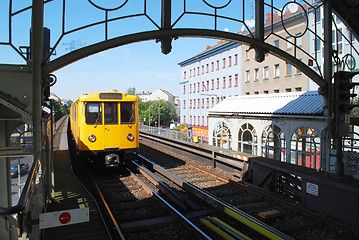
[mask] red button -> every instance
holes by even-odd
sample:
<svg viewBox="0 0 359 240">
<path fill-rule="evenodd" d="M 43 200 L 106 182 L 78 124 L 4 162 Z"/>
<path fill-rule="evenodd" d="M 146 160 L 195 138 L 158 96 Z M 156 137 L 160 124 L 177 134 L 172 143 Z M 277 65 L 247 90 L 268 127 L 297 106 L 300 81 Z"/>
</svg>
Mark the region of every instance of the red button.
<svg viewBox="0 0 359 240">
<path fill-rule="evenodd" d="M 60 214 L 59 219 L 60 223 L 65 224 L 69 223 L 71 219 L 71 217 L 70 213 L 66 212 L 64 212 Z"/>
</svg>

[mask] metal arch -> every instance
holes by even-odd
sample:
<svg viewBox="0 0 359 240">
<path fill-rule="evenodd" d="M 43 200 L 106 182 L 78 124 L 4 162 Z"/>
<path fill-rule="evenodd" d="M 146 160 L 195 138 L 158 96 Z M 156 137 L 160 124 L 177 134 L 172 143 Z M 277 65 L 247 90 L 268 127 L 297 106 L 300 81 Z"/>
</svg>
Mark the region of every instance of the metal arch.
<svg viewBox="0 0 359 240">
<path fill-rule="evenodd" d="M 49 74 L 83 58 L 106 50 L 132 43 L 162 38 L 167 37 L 171 38 L 186 37 L 195 37 L 212 38 L 225 39 L 244 44 L 248 44 L 252 46 L 262 48 L 281 59 L 288 62 L 299 69 L 321 87 L 326 88 L 328 84 L 325 80 L 312 69 L 298 59 L 282 50 L 276 47 L 261 41 L 252 38 L 237 34 L 212 30 L 198 29 L 170 29 L 166 30 L 158 30 L 138 33 L 119 37 L 88 46 L 71 52 L 50 62 L 43 67 L 43 75 Z"/>
</svg>

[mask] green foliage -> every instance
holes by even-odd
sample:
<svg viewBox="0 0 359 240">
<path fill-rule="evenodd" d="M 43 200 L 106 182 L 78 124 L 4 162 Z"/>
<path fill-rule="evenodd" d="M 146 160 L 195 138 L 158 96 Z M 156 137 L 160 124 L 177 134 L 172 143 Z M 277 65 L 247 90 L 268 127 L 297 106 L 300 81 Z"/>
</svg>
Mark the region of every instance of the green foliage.
<svg viewBox="0 0 359 240">
<path fill-rule="evenodd" d="M 69 108 L 72 103 L 72 101 L 70 100 L 66 102 L 64 103 L 66 104 L 61 104 L 61 101 L 59 100 L 51 100 L 52 106 L 53 104 L 54 114 L 54 121 L 58 121 L 62 116 L 69 114 Z"/>
<path fill-rule="evenodd" d="M 161 100 L 157 100 L 159 101 L 152 101 L 139 103 L 139 116 L 140 122 L 144 122 L 146 125 L 150 123 L 150 125 L 155 126 L 157 126 L 159 121 L 160 121 L 161 126 L 167 126 L 176 116 L 175 109 L 174 105 L 167 101 Z"/>
<path fill-rule="evenodd" d="M 136 88 L 134 87 L 130 88 L 126 91 L 126 94 L 131 95 L 136 95 Z"/>
</svg>

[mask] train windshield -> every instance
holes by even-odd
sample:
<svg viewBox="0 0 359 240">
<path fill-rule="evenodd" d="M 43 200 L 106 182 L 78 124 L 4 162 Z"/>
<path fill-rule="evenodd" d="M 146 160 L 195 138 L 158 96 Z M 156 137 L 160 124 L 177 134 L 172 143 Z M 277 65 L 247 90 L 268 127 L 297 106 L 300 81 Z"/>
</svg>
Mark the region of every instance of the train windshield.
<svg viewBox="0 0 359 240">
<path fill-rule="evenodd" d="M 116 102 L 104 102 L 104 120 L 105 124 L 118 124 L 118 103 Z"/>
<path fill-rule="evenodd" d="M 102 125 L 102 112 L 101 103 L 95 102 L 89 102 L 87 103 L 86 104 L 86 110 L 85 114 L 86 120 L 86 124 L 91 125 Z"/>
<path fill-rule="evenodd" d="M 131 102 L 121 102 L 120 107 L 121 120 L 121 124 L 131 124 L 135 123 L 135 103 Z"/>
</svg>

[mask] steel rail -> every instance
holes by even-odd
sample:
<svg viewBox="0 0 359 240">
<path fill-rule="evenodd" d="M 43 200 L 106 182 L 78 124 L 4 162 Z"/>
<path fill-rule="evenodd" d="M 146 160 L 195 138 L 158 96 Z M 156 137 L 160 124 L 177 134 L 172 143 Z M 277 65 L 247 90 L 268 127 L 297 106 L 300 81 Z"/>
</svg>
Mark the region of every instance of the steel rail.
<svg viewBox="0 0 359 240">
<path fill-rule="evenodd" d="M 171 180 L 184 189 L 190 192 L 201 199 L 202 199 L 214 207 L 221 210 L 233 218 L 241 222 L 264 236 L 270 239 L 282 239 L 291 240 L 294 239 L 264 223 L 250 215 L 238 209 L 224 201 L 209 193 L 187 182 L 175 175 L 169 172 L 165 169 L 138 153 L 138 156 L 152 165 L 153 169 Z"/>
<path fill-rule="evenodd" d="M 125 240 L 125 238 L 120 228 L 111 211 L 99 188 L 95 180 L 91 174 L 91 178 L 99 196 L 100 196 L 101 200 L 105 207 L 113 223 L 118 234 L 121 238 L 123 240 Z"/>
<path fill-rule="evenodd" d="M 153 190 L 145 183 L 140 179 L 131 171 L 127 169 L 129 171 L 133 178 L 134 178 L 139 182 L 140 182 L 142 186 L 146 187 L 148 190 L 152 191 L 153 196 L 155 196 L 163 205 L 165 207 L 168 209 L 172 216 L 179 220 L 183 222 L 188 229 L 194 231 L 195 234 L 202 239 L 209 239 L 207 240 L 213 239 L 207 235 L 187 218 L 177 210 L 164 199 Z M 137 165 L 133 160 L 132 163 L 134 163 Z"/>
<path fill-rule="evenodd" d="M 33 163 L 29 173 L 29 175 L 24 186 L 24 188 L 18 201 L 17 205 L 11 207 L 3 208 L 5 207 L 0 207 L 0 216 L 3 216 L 10 215 L 22 212 L 25 208 L 28 200 L 31 188 L 35 178 L 36 178 L 37 174 L 36 174 L 40 164 L 40 160 L 41 152 L 36 153 L 36 159 Z"/>
</svg>

